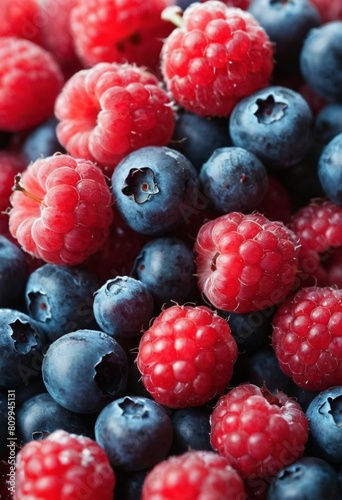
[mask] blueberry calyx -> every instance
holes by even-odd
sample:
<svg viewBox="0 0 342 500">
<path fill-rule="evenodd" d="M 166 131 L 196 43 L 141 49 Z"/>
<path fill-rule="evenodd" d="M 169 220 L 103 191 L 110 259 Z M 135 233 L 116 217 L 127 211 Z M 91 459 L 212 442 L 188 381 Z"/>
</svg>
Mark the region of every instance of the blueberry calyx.
<svg viewBox="0 0 342 500">
<path fill-rule="evenodd" d="M 11 336 L 14 341 L 14 346 L 15 350 L 21 354 L 27 355 L 33 348 L 37 346 L 36 336 L 30 325 L 19 320 L 17 320 L 10 324 L 12 331 Z"/>
<path fill-rule="evenodd" d="M 151 169 L 147 167 L 136 169 L 131 169 L 128 175 L 125 180 L 125 183 L 122 189 L 122 194 L 133 197 L 133 199 L 136 203 L 141 204 L 149 200 L 152 195 L 159 193 L 159 189 L 156 181 L 154 173 Z"/>
<path fill-rule="evenodd" d="M 115 396 L 117 393 L 117 389 L 120 384 L 122 374 L 113 368 L 117 367 L 117 356 L 112 352 L 109 353 L 104 355 L 99 362 L 95 365 L 95 369 L 96 373 L 94 377 L 94 380 L 97 386 L 102 392 L 104 395 Z"/>
<path fill-rule="evenodd" d="M 28 306 L 31 316 L 38 321 L 45 322 L 51 318 L 51 309 L 48 298 L 45 293 L 38 292 L 28 292 L 28 302 L 29 302 Z"/>
<path fill-rule="evenodd" d="M 126 416 L 130 418 L 139 418 L 139 419 L 148 417 L 148 412 L 146 409 L 145 405 L 133 400 L 129 397 L 125 397 L 123 401 L 118 405 L 122 410 L 122 415 L 126 417 Z"/>
<path fill-rule="evenodd" d="M 324 406 L 329 405 L 330 409 L 326 411 L 331 415 L 337 427 L 341 427 L 342 425 L 342 410 L 341 406 L 342 400 L 342 396 L 338 396 L 334 398 L 332 397 L 328 397 L 326 401 L 319 407 L 319 412 L 324 414 L 325 412 L 323 409 Z"/>
<path fill-rule="evenodd" d="M 279 102 L 275 101 L 274 97 L 271 93 L 266 99 L 259 98 L 256 100 L 256 104 L 258 107 L 257 111 L 253 114 L 257 117 L 259 123 L 267 125 L 279 120 L 285 115 L 284 111 L 287 107 L 287 103 Z"/>
</svg>

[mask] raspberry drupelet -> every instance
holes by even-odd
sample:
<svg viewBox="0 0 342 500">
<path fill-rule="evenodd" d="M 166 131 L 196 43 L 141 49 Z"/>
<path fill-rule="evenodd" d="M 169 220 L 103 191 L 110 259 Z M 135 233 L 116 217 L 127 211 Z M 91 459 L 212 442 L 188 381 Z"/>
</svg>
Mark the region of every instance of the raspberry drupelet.
<svg viewBox="0 0 342 500">
<path fill-rule="evenodd" d="M 68 155 L 57 154 L 51 157 L 41 158 L 30 164 L 23 173 L 15 178 L 14 192 L 11 197 L 12 208 L 9 213 L 9 228 L 12 235 L 26 252 L 46 262 L 55 264 L 74 265 L 79 264 L 102 247 L 107 238 L 113 217 L 112 204 L 112 196 L 103 173 L 96 165 L 89 161 L 81 159 L 76 159 Z"/>
<path fill-rule="evenodd" d="M 170 98 L 156 77 L 145 69 L 130 64 L 100 63 L 89 69 L 81 70 L 73 75 L 66 83 L 56 101 L 55 114 L 59 122 L 56 131 L 58 139 L 70 155 L 87 159 L 96 162 L 109 176 L 120 160 L 134 150 L 150 145 L 161 146 L 168 144 L 173 134 L 175 118 Z"/>
<path fill-rule="evenodd" d="M 161 54 L 161 70 L 165 81 L 176 102 L 188 110 L 202 116 L 228 116 L 235 105 L 239 100 L 268 85 L 273 71 L 273 47 L 265 31 L 251 14 L 241 9 L 227 6 L 222 2 L 213 0 L 202 3 L 195 2 L 185 9 L 182 18 L 175 16 L 181 26 L 175 29 L 164 42 Z M 170 18 L 175 17 L 169 9 Z M 164 15 L 165 19 L 169 14 L 165 11 Z"/>
</svg>

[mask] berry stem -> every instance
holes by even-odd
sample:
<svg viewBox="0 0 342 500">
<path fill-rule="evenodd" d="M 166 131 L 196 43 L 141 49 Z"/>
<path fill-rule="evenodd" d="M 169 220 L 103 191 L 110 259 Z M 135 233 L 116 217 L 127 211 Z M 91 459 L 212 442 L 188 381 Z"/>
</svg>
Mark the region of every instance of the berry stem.
<svg viewBox="0 0 342 500">
<path fill-rule="evenodd" d="M 25 195 L 38 202 L 38 203 L 42 203 L 43 200 L 26 190 L 20 183 L 21 179 L 21 175 L 19 174 L 17 174 L 14 178 L 14 185 L 12 189 L 14 191 L 20 191 L 24 193 Z"/>
<path fill-rule="evenodd" d="M 181 28 L 183 24 L 183 16 L 182 18 L 183 13 L 182 9 L 178 6 L 174 5 L 166 7 L 162 12 L 161 15 L 162 20 L 172 22 L 176 27 Z"/>
</svg>

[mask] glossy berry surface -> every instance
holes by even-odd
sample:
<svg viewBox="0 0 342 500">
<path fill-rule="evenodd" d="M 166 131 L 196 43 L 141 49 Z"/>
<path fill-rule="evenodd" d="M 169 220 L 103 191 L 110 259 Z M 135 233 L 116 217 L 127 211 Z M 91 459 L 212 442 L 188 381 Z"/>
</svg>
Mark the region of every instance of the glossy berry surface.
<svg viewBox="0 0 342 500">
<path fill-rule="evenodd" d="M 232 7 L 228 7 L 222 2 L 213 0 L 202 3 L 195 2 L 183 11 L 181 27 L 174 29 L 164 43 L 161 55 L 161 70 L 167 87 L 173 95 L 177 103 L 186 109 L 202 116 L 228 116 L 235 104 L 242 98 L 269 84 L 273 68 L 273 47 L 266 33 L 254 17 L 245 11 Z"/>
<path fill-rule="evenodd" d="M 293 297 L 289 297 L 277 310 L 273 319 L 272 343 L 276 353 L 281 369 L 300 387 L 307 390 L 323 390 L 335 385 L 339 385 L 341 380 L 342 366 L 340 340 L 340 332 L 342 317 L 341 301 L 342 297 L 342 291 L 331 287 L 307 287 L 299 290 Z"/>
<path fill-rule="evenodd" d="M 72 265 L 80 264 L 89 256 L 96 252 L 104 243 L 108 235 L 108 229 L 113 217 L 112 206 L 112 197 L 103 173 L 97 166 L 88 160 L 76 159 L 68 155 L 56 155 L 38 159 L 29 165 L 22 175 L 16 179 L 15 191 L 11 197 L 12 207 L 9 218 L 9 227 L 12 235 L 26 252 L 46 262 L 55 264 Z"/>
<path fill-rule="evenodd" d="M 172 454 L 181 454 L 190 450 L 213 451 L 210 441 L 210 423 L 209 418 L 212 412 L 212 408 L 208 405 L 199 407 L 181 408 L 176 410 L 172 413 L 171 418 L 173 429 L 173 433 Z"/>
<path fill-rule="evenodd" d="M 172 456 L 156 465 L 148 474 L 143 486 L 142 495 L 142 500 L 156 500 L 161 498 L 170 500 L 179 498 L 179 495 L 190 500 L 210 498 L 214 498 L 217 500 L 235 500 L 244 498 L 245 492 L 243 481 L 235 470 L 228 465 L 226 461 L 215 453 L 210 451 L 193 451 L 191 450 L 179 456 Z"/>
<path fill-rule="evenodd" d="M 112 464 L 120 470 L 131 471 L 147 469 L 162 460 L 167 456 L 172 444 L 173 431 L 170 418 L 163 407 L 153 400 L 139 396 L 126 396 L 112 402 L 105 407 L 97 417 L 95 425 L 95 439 L 106 452 Z"/>
<path fill-rule="evenodd" d="M 281 301 L 290 291 L 295 281 L 297 268 L 298 240 L 292 231 L 288 229 L 279 221 L 272 222 L 259 213 L 247 214 L 236 212 L 231 212 L 206 223 L 200 228 L 195 245 L 196 263 L 199 288 L 212 304 L 216 308 L 232 312 L 243 313 L 265 309 Z"/>
<path fill-rule="evenodd" d="M 28 500 L 32 498 L 39 500 L 49 499 L 56 500 L 62 498 L 66 500 L 74 500 L 79 496 L 79 491 L 86 491 L 88 500 L 96 500 L 100 498 L 104 500 L 112 500 L 115 483 L 115 476 L 104 450 L 94 441 L 88 437 L 80 436 L 61 430 L 57 430 L 45 439 L 41 441 L 31 441 L 22 448 L 18 456 L 17 465 L 15 500 Z"/>
<path fill-rule="evenodd" d="M 252 384 L 246 383 L 231 389 L 228 393 L 221 397 L 215 406 L 211 418 L 211 442 L 215 450 L 221 455 L 227 459 L 228 463 L 245 477 L 271 477 L 284 467 L 302 456 L 308 437 L 308 423 L 305 414 L 298 403 L 280 391 L 273 394 L 264 387 L 260 388 Z"/>
<path fill-rule="evenodd" d="M 145 387 L 156 401 L 166 406 L 176 408 L 199 406 L 205 404 L 217 394 L 223 392 L 232 375 L 233 367 L 237 357 L 237 344 L 231 335 L 229 327 L 225 320 L 204 306 L 175 305 L 161 312 L 147 331 L 144 332 L 140 341 L 137 359 L 137 364 L 142 376 L 142 381 Z"/>
<path fill-rule="evenodd" d="M 172 136 L 174 125 L 174 114 L 169 96 L 161 86 L 156 76 L 145 69 L 134 65 L 102 62 L 93 67 L 75 73 L 65 84 L 55 103 L 55 115 L 59 122 L 56 131 L 59 141 L 71 155 L 96 162 L 109 176 L 121 159 L 131 152 L 142 147 L 152 145 L 160 146 L 167 145 Z"/>
<path fill-rule="evenodd" d="M 342 173 L 341 157 L 342 153 L 342 132 L 337 135 L 325 146 L 319 159 L 318 168 L 318 175 L 325 194 L 329 197 L 329 199 L 340 206 L 342 206 L 342 191 L 341 187 Z"/>
<path fill-rule="evenodd" d="M 15 305 L 22 297 L 29 274 L 28 266 L 25 254 L 20 248 L 4 236 L 0 235 L 0 277 L 1 281 L 0 296 L 0 307 L 10 307 Z"/>
</svg>

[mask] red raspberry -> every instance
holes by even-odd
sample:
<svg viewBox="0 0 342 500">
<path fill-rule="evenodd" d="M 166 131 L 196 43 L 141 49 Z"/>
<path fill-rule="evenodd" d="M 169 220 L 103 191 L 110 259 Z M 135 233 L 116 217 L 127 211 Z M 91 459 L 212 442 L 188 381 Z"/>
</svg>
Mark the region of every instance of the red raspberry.
<svg viewBox="0 0 342 500">
<path fill-rule="evenodd" d="M 271 477 L 284 467 L 302 456 L 308 437 L 308 422 L 305 414 L 297 402 L 280 391 L 272 395 L 265 387 L 260 388 L 255 385 L 247 383 L 236 387 L 219 399 L 210 417 L 211 425 L 211 432 L 210 437 L 213 448 L 221 455 L 246 479 Z"/>
<path fill-rule="evenodd" d="M 309 2 L 315 6 L 319 13 L 321 18 L 322 23 L 326 23 L 332 21 L 338 20 L 342 20 L 342 5 L 341 0 L 309 0 Z"/>
<path fill-rule="evenodd" d="M 179 499 L 194 500 L 245 500 L 245 493 L 243 481 L 235 470 L 229 466 L 224 458 L 213 452 L 207 451 L 190 451 L 178 456 L 172 456 L 156 465 L 148 474 L 144 482 L 142 492 L 142 500 L 175 500 Z"/>
<path fill-rule="evenodd" d="M 57 154 L 50 157 L 39 159 L 29 165 L 20 178 L 16 179 L 15 191 L 11 198 L 12 208 L 9 214 L 9 228 L 11 233 L 18 241 L 24 250 L 37 258 L 50 263 L 72 265 L 80 264 L 89 256 L 97 251 L 104 243 L 108 235 L 108 229 L 113 218 L 112 203 L 112 197 L 104 176 L 101 170 L 89 161 L 76 159 L 67 155 Z"/>
<path fill-rule="evenodd" d="M 112 500 L 116 479 L 108 458 L 103 449 L 94 441 L 88 437 L 71 434 L 62 430 L 57 430 L 44 439 L 30 441 L 18 452 L 16 468 L 16 480 L 14 500 L 73 500 L 84 497 L 88 500 Z"/>
<path fill-rule="evenodd" d="M 287 299 L 278 309 L 273 319 L 273 328 L 272 341 L 281 370 L 288 376 L 300 387 L 307 390 L 324 390 L 334 385 L 342 385 L 342 344 L 341 340 L 342 322 L 342 290 L 329 287 L 308 287 L 300 290 L 292 297 Z"/>
<path fill-rule="evenodd" d="M 277 178 L 272 175 L 268 175 L 268 189 L 264 198 L 258 208 L 258 212 L 264 214 L 268 219 L 276 221 L 282 221 L 285 225 L 291 220 L 291 199 L 285 187 Z"/>
<path fill-rule="evenodd" d="M 231 333 L 228 323 L 222 318 L 205 306 L 185 306 L 175 305 L 161 312 L 148 330 L 144 332 L 140 341 L 137 359 L 137 365 L 142 375 L 142 381 L 145 387 L 156 401 L 161 404 L 172 408 L 177 408 L 202 405 L 206 403 L 218 393 L 222 393 L 232 376 L 233 366 L 237 358 L 237 345 Z"/>
<path fill-rule="evenodd" d="M 332 256 L 335 252 L 342 249 L 342 229 L 342 208 L 329 200 L 323 199 L 316 199 L 300 209 L 294 214 L 289 226 L 298 237 L 301 245 L 299 253 L 299 263 L 300 273 L 298 277 L 302 286 L 310 286 L 314 285 L 322 286 L 337 285 L 342 284 L 340 281 L 335 282 L 335 278 L 339 276 L 335 272 Z"/>
<path fill-rule="evenodd" d="M 0 37 L 0 130 L 13 132 L 23 130 L 38 125 L 53 114 L 55 100 L 63 85 L 63 76 L 60 68 L 51 54 L 39 46 L 27 40 L 13 37 Z"/>
<path fill-rule="evenodd" d="M 139 0 L 81 0 L 71 12 L 71 28 L 77 53 L 86 66 L 92 66 L 100 62 L 134 63 L 140 66 L 145 66 L 152 70 L 156 69 L 159 63 L 159 57 L 162 46 L 162 40 L 169 35 L 173 28 L 172 24 L 165 21 L 161 18 L 162 11 L 169 5 L 174 4 L 174 0 L 150 0 L 143 2 Z"/>
<path fill-rule="evenodd" d="M 297 269 L 298 240 L 293 232 L 280 221 L 271 221 L 259 213 L 247 214 L 231 212 L 206 223 L 200 228 L 194 247 L 196 262 L 199 288 L 215 308 L 223 310 L 240 313 L 244 313 L 266 309 L 283 300 L 290 291 L 295 281 Z"/>
<path fill-rule="evenodd" d="M 42 43 L 40 28 L 39 5 L 37 0 L 1 0 L 1 12 L 0 37 L 6 36 L 29 39 L 31 41 L 38 44 Z"/>
<path fill-rule="evenodd" d="M 250 13 L 237 8 L 228 7 L 222 2 L 213 0 L 202 3 L 194 2 L 184 12 L 181 27 L 174 30 L 164 42 L 161 57 L 161 70 L 167 86 L 177 103 L 190 111 L 203 116 L 227 116 L 239 100 L 268 85 L 273 71 L 273 47 L 265 31 Z"/>
<path fill-rule="evenodd" d="M 91 69 L 79 71 L 68 80 L 56 101 L 55 113 L 60 122 L 57 126 L 56 134 L 60 142 L 72 156 L 85 158 L 96 162 L 110 174 L 121 159 L 129 153 L 142 147 L 151 145 L 163 146 L 168 144 L 173 134 L 175 118 L 168 95 L 160 86 L 157 78 L 146 70 L 128 64 L 100 63 Z"/>
</svg>

